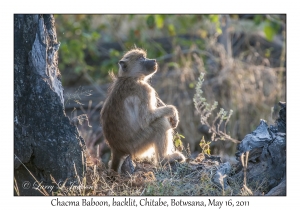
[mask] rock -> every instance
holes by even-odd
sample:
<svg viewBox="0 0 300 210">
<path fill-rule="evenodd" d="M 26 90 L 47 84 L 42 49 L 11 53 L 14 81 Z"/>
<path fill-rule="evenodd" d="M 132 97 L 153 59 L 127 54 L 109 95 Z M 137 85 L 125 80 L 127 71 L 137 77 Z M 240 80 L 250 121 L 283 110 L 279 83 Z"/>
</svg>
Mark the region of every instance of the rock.
<svg viewBox="0 0 300 210">
<path fill-rule="evenodd" d="M 286 102 L 279 102 L 281 109 L 279 113 L 279 116 L 275 122 L 275 124 L 269 127 L 265 121 L 261 119 L 260 125 L 250 134 L 246 135 L 238 147 L 238 150 L 236 154 L 237 159 L 239 160 L 243 153 L 250 151 L 249 152 L 248 166 L 246 170 L 247 178 L 248 179 L 247 183 L 253 182 L 257 182 L 261 183 L 265 181 L 267 184 L 267 188 L 269 192 L 267 195 L 285 195 L 286 193 L 285 187 L 286 187 L 285 181 L 286 171 Z M 237 176 L 242 176 L 243 172 L 241 169 L 236 175 Z M 240 162 L 237 168 L 241 168 L 242 163 Z"/>
<path fill-rule="evenodd" d="M 218 169 L 214 176 L 213 175 L 212 181 L 216 184 L 222 189 L 226 190 L 230 189 L 230 188 L 227 182 L 227 179 L 229 175 L 231 168 L 231 166 L 229 162 L 224 162 L 226 163 L 221 164 Z"/>
</svg>

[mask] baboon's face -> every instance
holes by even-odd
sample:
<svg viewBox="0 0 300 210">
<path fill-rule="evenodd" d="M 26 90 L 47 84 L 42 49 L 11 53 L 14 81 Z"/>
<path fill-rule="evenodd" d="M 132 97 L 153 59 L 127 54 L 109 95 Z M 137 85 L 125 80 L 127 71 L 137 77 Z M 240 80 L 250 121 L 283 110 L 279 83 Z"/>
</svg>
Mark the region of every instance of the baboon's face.
<svg viewBox="0 0 300 210">
<path fill-rule="evenodd" d="M 126 53 L 123 58 L 119 61 L 119 67 L 120 65 L 119 72 L 119 76 L 137 77 L 143 79 L 150 77 L 156 72 L 157 68 L 158 67 L 155 59 L 150 59 L 146 58 L 146 53 L 144 50 L 138 49 L 133 49 Z"/>
</svg>

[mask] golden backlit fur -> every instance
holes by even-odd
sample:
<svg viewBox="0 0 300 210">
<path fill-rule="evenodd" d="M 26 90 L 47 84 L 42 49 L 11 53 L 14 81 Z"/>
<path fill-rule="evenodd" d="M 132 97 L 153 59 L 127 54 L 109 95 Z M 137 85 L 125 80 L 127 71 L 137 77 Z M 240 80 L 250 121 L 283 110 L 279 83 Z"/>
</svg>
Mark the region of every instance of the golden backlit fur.
<svg viewBox="0 0 300 210">
<path fill-rule="evenodd" d="M 146 52 L 141 49 L 134 49 L 127 52 L 119 62 L 119 69 L 118 76 L 113 79 L 113 83 L 109 90 L 108 95 L 101 111 L 101 122 L 103 127 L 104 135 L 112 151 L 113 156 L 111 166 L 112 169 L 119 172 L 125 156 L 130 154 L 133 159 L 140 156 L 148 150 L 154 148 L 156 161 L 172 161 L 176 160 L 181 161 L 185 159 L 181 153 L 172 153 L 173 144 L 172 139 L 172 128 L 177 127 L 179 121 L 177 109 L 171 105 L 157 107 L 156 91 L 149 85 L 147 81 L 157 70 L 157 64 L 155 60 L 146 58 Z"/>
</svg>

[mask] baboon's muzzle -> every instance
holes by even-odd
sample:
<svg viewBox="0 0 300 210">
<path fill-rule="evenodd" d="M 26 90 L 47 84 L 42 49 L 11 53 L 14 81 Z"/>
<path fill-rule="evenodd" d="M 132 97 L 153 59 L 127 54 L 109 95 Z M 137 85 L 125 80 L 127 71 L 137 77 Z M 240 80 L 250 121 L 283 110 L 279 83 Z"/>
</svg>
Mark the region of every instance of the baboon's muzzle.
<svg viewBox="0 0 300 210">
<path fill-rule="evenodd" d="M 146 59 L 144 62 L 144 64 L 147 70 L 152 71 L 157 69 L 157 64 L 155 59 Z"/>
</svg>

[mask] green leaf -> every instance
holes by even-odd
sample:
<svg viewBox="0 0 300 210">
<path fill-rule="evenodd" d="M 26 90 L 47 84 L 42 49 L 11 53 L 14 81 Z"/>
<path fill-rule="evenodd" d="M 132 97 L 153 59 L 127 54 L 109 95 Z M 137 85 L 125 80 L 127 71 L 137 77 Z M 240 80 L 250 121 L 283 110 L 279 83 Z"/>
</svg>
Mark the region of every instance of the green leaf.
<svg viewBox="0 0 300 210">
<path fill-rule="evenodd" d="M 162 15 L 155 15 L 155 19 L 156 27 L 159 29 L 163 28 L 164 22 L 164 16 Z"/>
<path fill-rule="evenodd" d="M 212 21 L 210 22 L 217 23 L 219 22 L 219 15 L 209 15 L 209 19 Z"/>
<path fill-rule="evenodd" d="M 179 147 L 182 146 L 182 141 L 179 139 L 175 139 L 175 143 L 174 141 L 175 147 Z"/>
<path fill-rule="evenodd" d="M 255 15 L 253 20 L 255 24 L 255 25 L 259 25 L 261 23 L 263 16 L 261 15 Z"/>
<path fill-rule="evenodd" d="M 220 26 L 216 26 L 216 31 L 218 34 L 222 34 L 222 30 Z"/>
<path fill-rule="evenodd" d="M 176 35 L 175 28 L 173 24 L 169 24 L 168 27 L 169 34 L 172 36 L 175 36 Z"/>
<path fill-rule="evenodd" d="M 205 145 L 205 140 L 203 135 L 202 138 L 199 144 L 199 145 L 202 149 Z"/>
<path fill-rule="evenodd" d="M 94 31 L 93 33 L 92 31 L 92 36 L 93 40 L 97 41 L 100 37 L 100 34 Z"/>
<path fill-rule="evenodd" d="M 273 49 L 274 48 L 269 48 L 265 50 L 265 57 L 269 58 L 271 56 L 271 52 Z"/>
<path fill-rule="evenodd" d="M 194 89 L 195 88 L 195 84 L 192 82 L 190 83 L 189 84 L 189 88 Z"/>
<path fill-rule="evenodd" d="M 210 155 L 210 149 L 207 149 L 206 152 L 206 154 Z"/>
<path fill-rule="evenodd" d="M 109 52 L 110 57 L 119 57 L 120 56 L 120 52 L 114 49 L 110 49 Z"/>
<path fill-rule="evenodd" d="M 149 15 L 146 20 L 146 22 L 149 28 L 153 28 L 154 27 L 155 19 L 153 15 Z"/>
<path fill-rule="evenodd" d="M 264 27 L 264 32 L 266 36 L 266 38 L 268 41 L 272 41 L 274 36 L 276 32 L 272 26 L 271 28 L 271 24 L 270 26 L 269 24 Z"/>
</svg>

